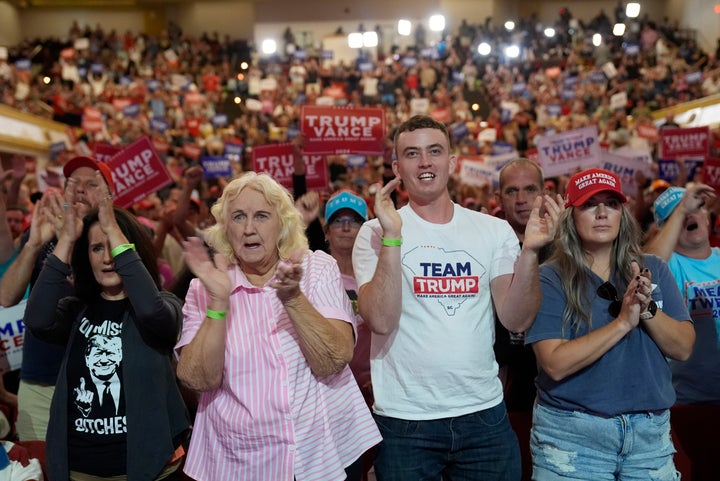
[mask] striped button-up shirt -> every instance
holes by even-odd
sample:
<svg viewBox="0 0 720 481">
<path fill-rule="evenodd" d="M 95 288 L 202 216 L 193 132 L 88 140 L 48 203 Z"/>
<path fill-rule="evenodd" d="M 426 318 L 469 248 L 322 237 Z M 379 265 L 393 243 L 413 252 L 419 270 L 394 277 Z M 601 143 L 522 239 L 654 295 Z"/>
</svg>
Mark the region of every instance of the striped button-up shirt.
<svg viewBox="0 0 720 481">
<path fill-rule="evenodd" d="M 333 376 L 315 377 L 300 348 L 293 324 L 272 287 L 254 287 L 236 265 L 228 270 L 233 286 L 228 314 L 223 381 L 218 389 L 201 394 L 185 469 L 186 473 L 198 481 L 315 481 L 345 480 L 344 468 L 382 439 L 348 367 Z M 323 252 L 309 252 L 303 261 L 304 274 L 299 286 L 310 302 L 323 316 L 352 323 L 355 331 L 353 312 L 334 259 Z M 185 323 L 177 349 L 191 342 L 204 319 L 208 299 L 206 290 L 195 278 L 189 288 L 184 309 Z"/>
</svg>

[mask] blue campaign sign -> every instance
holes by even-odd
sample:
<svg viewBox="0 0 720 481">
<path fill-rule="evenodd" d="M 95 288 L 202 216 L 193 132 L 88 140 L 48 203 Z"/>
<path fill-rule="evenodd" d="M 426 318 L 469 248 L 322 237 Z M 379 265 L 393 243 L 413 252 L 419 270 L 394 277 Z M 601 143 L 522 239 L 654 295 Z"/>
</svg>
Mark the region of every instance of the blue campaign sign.
<svg viewBox="0 0 720 481">
<path fill-rule="evenodd" d="M 288 141 L 289 140 L 291 140 L 297 137 L 300 133 L 300 129 L 294 126 L 288 126 L 287 129 L 286 133 Z"/>
<path fill-rule="evenodd" d="M 126 87 L 130 85 L 132 82 L 132 78 L 128 76 L 121 76 L 119 80 L 119 82 L 122 86 Z"/>
<path fill-rule="evenodd" d="M 146 83 L 147 87 L 150 92 L 154 92 L 158 90 L 160 87 L 160 81 L 156 79 L 149 79 Z"/>
<path fill-rule="evenodd" d="M 320 54 L 320 58 L 323 60 L 332 60 L 334 57 L 334 51 L 332 50 L 322 50 Z"/>
<path fill-rule="evenodd" d="M 373 64 L 374 63 L 365 61 L 363 62 L 358 63 L 358 70 L 361 72 L 370 72 L 374 69 Z"/>
<path fill-rule="evenodd" d="M 413 57 L 403 57 L 401 62 L 404 67 L 409 68 L 416 66 L 418 61 L 417 58 Z"/>
<path fill-rule="evenodd" d="M 217 114 L 212 117 L 211 123 L 216 127 L 223 127 L 227 125 L 228 123 L 228 118 L 226 114 Z"/>
<path fill-rule="evenodd" d="M 686 83 L 690 84 L 694 84 L 702 82 L 702 71 L 697 70 L 699 71 L 690 72 L 685 74 L 685 79 Z"/>
<path fill-rule="evenodd" d="M 308 54 L 306 50 L 297 50 L 293 53 L 293 57 L 298 60 L 304 60 L 308 58 Z"/>
<path fill-rule="evenodd" d="M 87 67 L 81 66 L 79 66 L 77 70 L 80 78 L 86 78 L 88 73 L 88 71 Z"/>
<path fill-rule="evenodd" d="M 200 159 L 205 178 L 230 177 L 232 174 L 232 169 L 230 161 L 226 156 L 205 156 Z"/>
<path fill-rule="evenodd" d="M 460 122 L 450 126 L 450 130 L 453 138 L 457 140 L 462 138 L 466 136 L 469 132 L 469 128 L 465 122 Z"/>
<path fill-rule="evenodd" d="M 509 143 L 500 141 L 495 141 L 492 146 L 492 155 L 497 155 L 506 154 L 514 151 L 515 150 L 514 146 Z"/>
<path fill-rule="evenodd" d="M 639 54 L 640 52 L 640 46 L 637 44 L 629 44 L 629 43 L 624 45 L 624 47 L 626 55 L 631 56 L 635 56 Z"/>
<path fill-rule="evenodd" d="M 55 160 L 63 151 L 68 150 L 64 141 L 57 141 L 59 142 L 54 142 L 49 145 L 49 156 L 51 160 Z"/>
<path fill-rule="evenodd" d="M 224 153 L 226 157 L 234 156 L 241 157 L 243 149 L 243 145 L 230 142 L 230 143 L 225 144 L 225 148 Z"/>
<path fill-rule="evenodd" d="M 15 61 L 15 66 L 17 70 L 25 71 L 29 71 L 31 68 L 31 64 L 32 66 L 31 60 L 26 58 L 22 58 Z"/>
<path fill-rule="evenodd" d="M 547 112 L 547 114 L 553 117 L 558 117 L 561 115 L 562 111 L 562 105 L 558 104 L 548 104 L 546 108 Z"/>
<path fill-rule="evenodd" d="M 105 68 L 103 63 L 92 63 L 90 67 L 90 71 L 95 74 L 101 74 L 104 72 L 104 68 Z"/>
<path fill-rule="evenodd" d="M 569 87 L 573 87 L 573 88 L 577 85 L 578 81 L 578 77 L 576 76 L 565 76 L 567 77 L 563 77 L 562 83 L 564 87 L 569 88 Z"/>
<path fill-rule="evenodd" d="M 150 128 L 161 133 L 163 133 L 168 129 L 169 125 L 169 124 L 166 120 L 158 118 L 154 118 L 150 120 Z"/>
<path fill-rule="evenodd" d="M 511 92 L 515 95 L 522 95 L 525 91 L 527 87 L 525 82 L 516 82 L 512 85 L 511 90 Z"/>
<path fill-rule="evenodd" d="M 573 87 L 571 88 L 563 88 L 561 92 L 561 98 L 565 100 L 570 100 L 574 99 L 576 95 L 575 88 Z"/>
<path fill-rule="evenodd" d="M 437 48 L 433 47 L 426 47 L 422 49 L 421 50 L 421 57 L 424 58 L 436 59 L 439 58 L 439 53 Z"/>
<path fill-rule="evenodd" d="M 606 83 L 607 79 L 605 75 L 602 71 L 596 70 L 594 71 L 593 71 L 589 74 L 589 78 L 592 83 L 601 84 Z"/>
<path fill-rule="evenodd" d="M 367 161 L 367 157 L 363 155 L 356 155 L 352 154 L 346 156 L 346 162 L 348 167 L 353 167 L 357 168 L 366 166 Z"/>
<path fill-rule="evenodd" d="M 133 103 L 128 105 L 123 108 L 123 112 L 124 116 L 129 117 L 135 117 L 139 115 L 140 113 L 140 105 L 138 104 Z"/>
</svg>

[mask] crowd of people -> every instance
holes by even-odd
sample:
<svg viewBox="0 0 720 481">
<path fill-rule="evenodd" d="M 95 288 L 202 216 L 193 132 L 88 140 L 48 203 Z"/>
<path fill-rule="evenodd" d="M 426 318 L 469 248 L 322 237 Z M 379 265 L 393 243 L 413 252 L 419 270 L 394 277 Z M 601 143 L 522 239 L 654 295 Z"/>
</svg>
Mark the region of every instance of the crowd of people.
<svg viewBox="0 0 720 481">
<path fill-rule="evenodd" d="M 681 158 L 673 181 L 637 174 L 638 196 L 627 196 L 617 175 L 597 168 L 546 179 L 537 163 L 524 158 L 543 136 L 595 124 L 607 149 L 638 145 L 656 153 L 657 140 L 640 134 L 640 126 L 654 125 L 653 110 L 720 93 L 720 51 L 708 55 L 674 26 L 643 19 L 623 43 L 611 38 L 603 14 L 581 23 L 563 8 L 554 40 L 539 33 L 534 18 L 523 19 L 513 33 L 491 23 L 464 23 L 439 44 L 401 51 L 383 44 L 378 57 L 338 64 L 312 55 L 261 59 L 251 56 L 245 43 L 210 35 L 192 39 L 175 24 L 159 37 L 72 26 L 67 39 L 37 39 L 8 49 L 8 59 L 0 59 L 0 92 L 3 104 L 74 126 L 79 142 L 53 153 L 45 166 L 21 156 L 3 157 L 0 238 L 0 306 L 12 306 L 27 298 L 22 366 L 17 388 L 0 386 L 0 401 L 18 406 L 16 430 L 19 440 L 47 440 L 50 479 L 198 479 L 362 480 L 372 465 L 379 480 L 521 479 L 521 455 L 507 412 L 532 413 L 532 479 L 549 480 L 572 473 L 572 479 L 622 479 L 652 470 L 660 480 L 678 479 L 669 435 L 673 405 L 720 405 L 720 298 L 720 207 L 714 189 L 702 183 L 702 168 L 690 179 Z M 322 97 L 344 106 L 383 106 L 387 128 L 383 153 L 352 164 L 345 155 L 328 155 L 328 186 L 308 191 L 299 123 L 300 108 Z M 112 206 L 116 188 L 108 167 L 91 155 L 96 145 L 123 146 L 149 135 L 175 183 L 124 209 Z M 252 149 L 269 143 L 292 141 L 295 152 L 292 194 L 267 174 L 252 172 Z M 458 155 L 490 155 L 500 142 L 518 154 L 498 172 L 498 185 L 464 185 L 458 174 Z M 232 159 L 233 176 L 205 179 L 199 160 L 202 155 L 223 155 L 230 144 L 243 147 Z M 516 62 L 497 54 L 482 58 L 474 49 L 480 39 L 521 43 L 524 53 Z M 720 129 L 710 129 L 710 156 L 720 157 Z M 603 44 L 593 47 L 582 32 L 606 34 Z M 632 431 L 642 438 L 619 459 Z M 611 106 L 611 96 L 626 93 L 623 106 Z M 92 110 L 100 113 L 100 122 L 88 122 Z M 449 125 L 466 125 L 457 137 Z M 64 184 L 51 173 L 61 168 Z"/>
</svg>

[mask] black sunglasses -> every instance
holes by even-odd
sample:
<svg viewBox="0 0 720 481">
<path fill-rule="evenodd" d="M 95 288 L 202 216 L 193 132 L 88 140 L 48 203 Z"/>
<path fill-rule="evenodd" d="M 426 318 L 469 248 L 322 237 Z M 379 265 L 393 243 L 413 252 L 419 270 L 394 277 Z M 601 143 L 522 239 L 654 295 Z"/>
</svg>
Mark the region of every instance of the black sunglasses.
<svg viewBox="0 0 720 481">
<path fill-rule="evenodd" d="M 614 318 L 618 316 L 620 312 L 622 305 L 622 301 L 618 298 L 618 294 L 616 289 L 614 285 L 609 282 L 605 282 L 600 285 L 596 291 L 597 295 L 603 299 L 611 301 L 608 307 L 608 313 Z"/>
</svg>

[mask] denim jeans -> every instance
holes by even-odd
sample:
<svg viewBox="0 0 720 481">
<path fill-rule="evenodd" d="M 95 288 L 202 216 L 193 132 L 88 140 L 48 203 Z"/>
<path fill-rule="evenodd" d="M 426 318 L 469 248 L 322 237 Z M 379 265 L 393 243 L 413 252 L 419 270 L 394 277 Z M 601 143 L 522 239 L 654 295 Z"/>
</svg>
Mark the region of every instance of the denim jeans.
<svg viewBox="0 0 720 481">
<path fill-rule="evenodd" d="M 675 468 L 673 458 L 675 451 L 670 435 L 669 410 L 653 413 L 635 413 L 606 418 L 585 413 L 558 409 L 536 403 L 533 415 L 533 426 L 531 432 L 531 448 L 533 463 L 533 481 L 565 480 L 588 481 L 675 481 L 680 479 L 680 475 Z"/>
<path fill-rule="evenodd" d="M 517 438 L 509 423 L 505 405 L 502 401 L 497 406 L 463 416 L 433 420 L 410 421 L 375 415 L 375 419 L 384 440 L 379 444 L 375 465 L 375 471 L 378 481 L 439 481 L 441 477 L 445 481 L 476 481 L 480 480 L 519 481 L 521 476 L 520 453 Z"/>
</svg>

